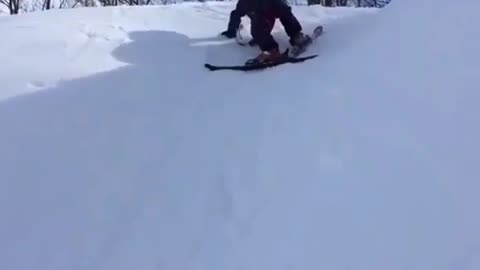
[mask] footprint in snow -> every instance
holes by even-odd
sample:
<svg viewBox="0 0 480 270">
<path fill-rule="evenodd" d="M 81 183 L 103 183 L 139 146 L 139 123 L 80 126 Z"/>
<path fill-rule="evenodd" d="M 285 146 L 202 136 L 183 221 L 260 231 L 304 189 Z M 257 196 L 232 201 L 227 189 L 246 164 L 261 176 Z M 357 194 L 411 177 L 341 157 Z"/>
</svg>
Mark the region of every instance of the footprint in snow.
<svg viewBox="0 0 480 270">
<path fill-rule="evenodd" d="M 28 83 L 27 84 L 28 88 L 35 90 L 40 90 L 54 86 L 53 83 L 44 82 L 40 81 L 32 81 Z"/>
</svg>

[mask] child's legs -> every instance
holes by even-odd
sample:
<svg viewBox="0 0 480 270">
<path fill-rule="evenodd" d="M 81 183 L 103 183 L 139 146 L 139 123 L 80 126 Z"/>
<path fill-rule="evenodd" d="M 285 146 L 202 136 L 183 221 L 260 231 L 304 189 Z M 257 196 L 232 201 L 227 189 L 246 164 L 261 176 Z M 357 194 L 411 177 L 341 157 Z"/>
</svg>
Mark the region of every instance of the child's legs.
<svg viewBox="0 0 480 270">
<path fill-rule="evenodd" d="M 272 10 L 274 11 L 276 16 L 281 22 L 287 34 L 290 38 L 294 38 L 298 33 L 302 31 L 302 27 L 298 20 L 292 12 L 291 7 L 283 0 L 269 0 L 271 5 Z"/>
<path fill-rule="evenodd" d="M 276 42 L 271 34 L 275 21 L 275 14 L 271 13 L 266 13 L 260 14 L 258 13 L 251 17 L 251 33 L 253 38 L 259 46 L 262 51 L 268 51 L 274 49 L 278 49 L 278 43 Z"/>
</svg>

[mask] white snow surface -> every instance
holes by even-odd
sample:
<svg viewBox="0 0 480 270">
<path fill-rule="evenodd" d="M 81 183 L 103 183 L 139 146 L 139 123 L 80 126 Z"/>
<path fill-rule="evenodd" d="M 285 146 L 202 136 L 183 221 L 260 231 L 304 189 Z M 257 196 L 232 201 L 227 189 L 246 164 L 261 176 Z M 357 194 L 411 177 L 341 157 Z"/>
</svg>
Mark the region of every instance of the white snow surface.
<svg viewBox="0 0 480 270">
<path fill-rule="evenodd" d="M 314 269 L 339 270 L 480 270 L 480 214 L 479 123 L 480 58 L 479 1 L 397 0 L 381 11 L 346 8 L 294 7 L 307 32 L 321 22 L 327 31 L 308 51 L 320 56 L 306 63 L 285 65 L 258 72 L 207 71 L 203 63 L 238 64 L 258 53 L 257 48 L 242 47 L 217 35 L 225 29 L 233 3 L 196 3 L 149 7 L 81 8 L 0 17 L 0 222 L 0 269 L 11 270 L 274 270 Z M 277 21 L 275 35 L 284 49 L 288 39 Z"/>
</svg>

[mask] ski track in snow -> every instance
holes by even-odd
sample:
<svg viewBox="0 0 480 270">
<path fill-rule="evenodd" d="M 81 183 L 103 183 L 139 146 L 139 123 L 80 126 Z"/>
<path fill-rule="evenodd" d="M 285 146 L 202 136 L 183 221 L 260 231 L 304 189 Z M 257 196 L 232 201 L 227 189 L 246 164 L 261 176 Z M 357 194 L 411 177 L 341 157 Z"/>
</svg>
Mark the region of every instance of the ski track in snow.
<svg viewBox="0 0 480 270">
<path fill-rule="evenodd" d="M 446 0 L 407 1 L 395 2 L 380 12 L 370 9 L 294 7 L 307 32 L 320 23 L 326 25 L 326 32 L 309 50 L 320 55 L 317 60 L 248 73 L 226 71 L 208 72 L 202 63 L 224 64 L 241 63 L 258 52 L 256 48 L 242 47 L 217 35 L 225 29 L 233 3 L 190 3 L 168 6 L 94 8 L 50 11 L 2 18 L 0 29 L 5 42 L 0 43 L 0 199 L 0 269 L 79 269 L 245 270 L 262 269 L 400 270 L 480 270 L 480 218 L 476 215 L 479 172 L 477 168 L 480 131 L 476 124 L 480 38 L 476 28 L 478 3 L 472 0 L 448 6 Z M 278 21 L 273 32 L 282 47 L 289 42 Z"/>
</svg>

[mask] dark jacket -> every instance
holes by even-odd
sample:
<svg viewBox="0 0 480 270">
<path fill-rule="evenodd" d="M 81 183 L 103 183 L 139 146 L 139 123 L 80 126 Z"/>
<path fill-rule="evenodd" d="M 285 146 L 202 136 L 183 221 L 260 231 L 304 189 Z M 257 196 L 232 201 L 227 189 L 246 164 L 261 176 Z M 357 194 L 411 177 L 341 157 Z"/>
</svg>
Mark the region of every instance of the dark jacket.
<svg viewBox="0 0 480 270">
<path fill-rule="evenodd" d="M 251 32 L 253 40 L 250 44 L 258 44 L 262 51 L 268 51 L 275 48 L 278 48 L 278 45 L 271 34 L 276 19 L 279 18 L 287 34 L 291 39 L 301 32 L 302 28 L 299 22 L 292 12 L 291 8 L 285 0 L 238 0 L 236 7 L 230 14 L 230 21 L 229 19 L 227 34 L 233 37 L 238 29 L 241 22 L 241 18 L 246 15 L 250 17 L 251 21 Z"/>
<path fill-rule="evenodd" d="M 230 14 L 230 18 L 228 26 L 228 31 L 236 31 L 240 24 L 242 17 L 247 16 L 251 19 L 255 16 L 264 16 L 272 18 L 281 13 L 283 9 L 290 9 L 287 3 L 283 0 L 238 0 L 236 7 Z"/>
</svg>

